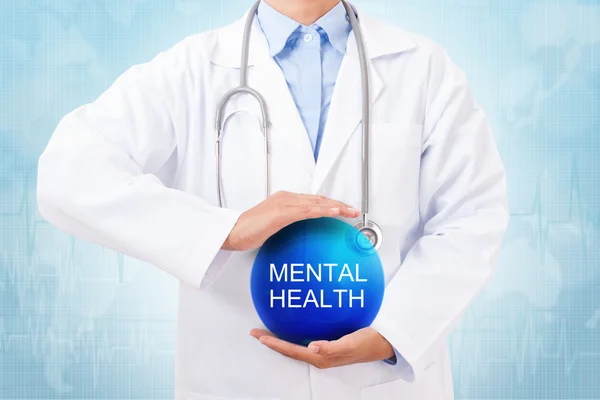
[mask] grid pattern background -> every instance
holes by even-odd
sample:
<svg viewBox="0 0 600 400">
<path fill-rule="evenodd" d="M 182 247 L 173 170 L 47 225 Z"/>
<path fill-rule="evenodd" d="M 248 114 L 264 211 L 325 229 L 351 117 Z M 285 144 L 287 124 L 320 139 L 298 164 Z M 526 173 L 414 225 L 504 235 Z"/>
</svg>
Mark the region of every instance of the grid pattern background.
<svg viewBox="0 0 600 400">
<path fill-rule="evenodd" d="M 512 218 L 494 278 L 449 339 L 453 357 L 455 392 L 458 399 L 600 399 L 600 2 L 596 0 L 356 0 L 355 4 L 369 13 L 429 37 L 444 46 L 458 65 L 467 72 L 474 95 L 489 115 L 507 170 Z M 240 17 L 251 2 L 247 0 L 2 0 L 0 8 L 0 399 L 74 399 L 171 398 L 172 390 L 177 284 L 172 278 L 150 266 L 65 235 L 41 220 L 35 201 L 36 161 L 61 117 L 78 106 L 93 100 L 130 66 L 147 60 L 190 34 L 215 28 Z"/>
</svg>

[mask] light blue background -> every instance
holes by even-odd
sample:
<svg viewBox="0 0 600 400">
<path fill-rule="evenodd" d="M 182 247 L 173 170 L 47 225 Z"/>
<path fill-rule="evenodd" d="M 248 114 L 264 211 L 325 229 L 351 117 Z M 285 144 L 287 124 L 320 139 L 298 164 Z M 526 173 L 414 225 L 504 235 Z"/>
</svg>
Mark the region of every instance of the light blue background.
<svg viewBox="0 0 600 400">
<path fill-rule="evenodd" d="M 489 115 L 508 173 L 512 219 L 494 278 L 450 339 L 458 399 L 600 399 L 600 2 L 589 0 L 414 0 L 408 1 L 362 0 L 355 3 L 372 14 L 426 35 L 442 44 L 468 74 L 474 95 Z M 64 235 L 40 220 L 35 203 L 35 163 L 61 116 L 98 96 L 127 67 L 149 59 L 189 34 L 217 27 L 240 17 L 251 1 L 183 0 L 5 0 L 0 3 L 0 313 L 0 398 L 171 398 L 177 286 L 174 280 L 156 269 Z"/>
</svg>

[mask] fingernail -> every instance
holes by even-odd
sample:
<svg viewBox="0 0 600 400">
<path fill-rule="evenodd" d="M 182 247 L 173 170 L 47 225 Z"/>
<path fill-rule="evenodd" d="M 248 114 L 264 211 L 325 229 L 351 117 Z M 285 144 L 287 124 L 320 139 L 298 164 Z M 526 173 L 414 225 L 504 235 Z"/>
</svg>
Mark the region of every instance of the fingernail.
<svg viewBox="0 0 600 400">
<path fill-rule="evenodd" d="M 361 211 L 355 208 L 348 208 L 348 211 L 355 213 L 359 213 Z"/>
</svg>

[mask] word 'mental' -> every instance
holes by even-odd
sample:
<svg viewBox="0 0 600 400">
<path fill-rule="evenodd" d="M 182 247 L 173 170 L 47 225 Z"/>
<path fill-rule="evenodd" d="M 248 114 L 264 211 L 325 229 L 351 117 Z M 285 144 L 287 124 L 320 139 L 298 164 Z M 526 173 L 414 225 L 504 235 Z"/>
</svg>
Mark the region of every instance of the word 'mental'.
<svg viewBox="0 0 600 400">
<path fill-rule="evenodd" d="M 277 303 L 282 308 L 304 308 L 311 306 L 318 308 L 331 308 L 335 306 L 341 308 L 347 306 L 351 308 L 359 304 L 360 308 L 364 308 L 364 289 L 355 292 L 351 289 L 333 288 L 331 283 L 366 283 L 368 279 L 360 277 L 360 267 L 358 263 L 352 268 L 347 264 L 341 264 L 326 263 L 315 266 L 308 264 L 284 264 L 279 268 L 271 262 L 270 267 L 270 282 L 311 282 L 322 283 L 324 288 L 317 291 L 310 289 L 306 290 L 298 289 L 281 289 L 281 293 L 277 293 L 271 288 L 270 293 L 270 307 L 274 308 Z"/>
</svg>

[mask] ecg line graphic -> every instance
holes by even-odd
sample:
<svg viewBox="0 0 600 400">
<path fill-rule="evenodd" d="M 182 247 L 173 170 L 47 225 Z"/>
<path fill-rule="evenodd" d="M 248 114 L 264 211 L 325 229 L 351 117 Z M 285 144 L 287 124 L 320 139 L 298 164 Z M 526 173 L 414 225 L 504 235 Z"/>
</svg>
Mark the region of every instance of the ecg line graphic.
<svg viewBox="0 0 600 400">
<path fill-rule="evenodd" d="M 128 356 L 128 361 L 137 365 L 150 363 L 153 358 L 164 356 L 170 358 L 174 357 L 170 345 L 166 346 L 164 340 L 160 340 L 157 335 L 151 334 L 147 327 L 137 328 L 130 326 L 122 333 L 118 335 L 119 340 L 118 344 L 111 342 L 111 338 L 115 337 L 114 330 L 103 329 L 99 330 L 92 326 L 81 326 L 75 333 L 68 335 L 63 334 L 59 335 L 47 330 L 40 320 L 42 319 L 29 316 L 26 320 L 26 324 L 28 333 L 18 334 L 7 334 L 4 330 L 2 319 L 0 319 L 0 353 L 15 353 L 25 348 L 29 351 L 34 358 L 44 360 L 55 355 L 58 348 L 62 360 L 72 364 L 91 363 L 94 387 L 97 386 L 100 367 L 103 364 L 109 365 L 122 359 L 121 355 Z M 149 320 L 145 318 L 142 323 L 163 323 L 173 326 L 173 320 Z M 127 319 L 128 323 L 135 320 L 135 316 Z"/>
<path fill-rule="evenodd" d="M 506 314 L 496 316 L 490 315 L 489 309 L 474 310 L 468 312 L 456 333 L 452 338 L 451 347 L 458 356 L 463 355 L 461 359 L 455 361 L 464 372 L 458 376 L 470 385 L 468 374 L 488 374 L 495 365 L 515 365 L 517 382 L 524 383 L 527 376 L 528 366 L 531 374 L 535 375 L 541 360 L 552 360 L 557 365 L 562 365 L 564 376 L 570 376 L 573 367 L 584 360 L 600 361 L 600 351 L 574 351 L 573 337 L 568 328 L 568 317 L 560 320 L 559 324 L 553 331 L 554 339 L 550 345 L 547 338 L 538 333 L 540 316 L 544 319 L 553 312 L 543 309 L 517 314 L 528 318 L 518 327 L 512 326 L 506 335 L 498 335 L 498 331 L 493 329 L 486 333 L 484 326 L 506 323 Z M 572 154 L 569 175 L 568 208 L 565 218 L 548 219 L 543 200 L 544 196 L 542 178 L 537 178 L 532 204 L 523 212 L 515 211 L 511 212 L 511 223 L 520 220 L 532 223 L 537 263 L 543 267 L 549 250 L 553 250 L 550 243 L 550 233 L 573 232 L 579 240 L 582 260 L 592 251 L 597 250 L 597 240 L 600 229 L 600 213 L 585 208 L 582 198 L 580 173 L 576 154 Z M 600 306 L 580 329 L 596 330 L 600 320 Z M 495 346 L 490 347 L 489 336 L 498 341 Z M 503 344 L 508 346 L 508 352 L 495 351 L 499 348 L 504 348 Z"/>
<path fill-rule="evenodd" d="M 64 348 L 68 359 L 75 363 L 90 359 L 94 368 L 94 385 L 98 382 L 99 364 L 116 361 L 120 354 L 129 354 L 135 362 L 143 362 L 153 355 L 165 353 L 165 349 L 147 329 L 129 329 L 124 343 L 111 343 L 109 331 L 105 329 L 93 334 L 81 329 L 74 335 L 56 335 L 44 330 L 42 315 L 29 315 L 26 320 L 27 334 L 10 334 L 6 332 L 2 318 L 0 318 L 0 354 L 18 350 L 20 344 L 26 343 L 35 357 L 46 357 L 52 349 L 58 346 Z M 557 333 L 556 347 L 548 346 L 548 340 L 538 333 L 535 315 L 530 315 L 510 344 L 509 351 L 499 356 L 486 357 L 489 344 L 484 342 L 481 329 L 464 330 L 460 336 L 460 342 L 455 344 L 458 348 L 467 349 L 466 365 L 473 365 L 474 359 L 479 373 L 487 373 L 494 365 L 515 364 L 517 381 L 522 384 L 530 372 L 534 376 L 542 360 L 553 360 L 557 363 L 562 363 L 565 376 L 569 376 L 577 363 L 587 359 L 600 360 L 600 352 L 586 351 L 574 351 L 570 345 L 567 321 L 561 321 Z M 70 236 L 68 248 L 62 250 L 51 270 L 45 271 L 35 257 L 39 231 L 51 225 L 37 216 L 29 201 L 31 195 L 23 184 L 24 190 L 19 194 L 17 211 L 0 213 L 0 217 L 15 218 L 24 221 L 26 228 L 23 248 L 5 249 L 1 255 L 5 268 L 6 279 L 0 279 L 0 289 L 15 287 L 19 300 L 24 299 L 33 291 L 37 293 L 44 288 L 40 285 L 41 278 L 58 278 L 59 285 L 65 285 L 65 291 L 82 281 L 75 260 L 77 240 Z M 581 240 L 581 252 L 586 255 L 600 228 L 600 213 L 585 208 L 582 200 L 581 181 L 577 157 L 574 153 L 571 157 L 568 211 L 565 218 L 549 219 L 544 206 L 543 179 L 537 178 L 532 204 L 523 212 L 510 212 L 513 219 L 522 219 L 533 223 L 539 264 L 544 265 L 551 232 L 568 230 L 576 233 Z M 115 261 L 119 283 L 123 282 L 124 256 L 117 253 Z M 600 307 L 591 317 L 586 325 L 588 329 L 595 329 L 600 316 Z M 480 326 L 493 318 L 483 312 L 471 326 Z"/>
<path fill-rule="evenodd" d="M 549 235 L 554 230 L 561 228 L 577 231 L 581 238 L 581 252 L 587 252 L 590 233 L 597 234 L 600 229 L 600 213 L 584 209 L 581 199 L 581 186 L 577 158 L 574 153 L 571 158 L 571 165 L 568 212 L 567 217 L 563 219 L 549 220 L 545 217 L 542 196 L 542 179 L 538 178 L 532 204 L 526 212 L 511 212 L 511 218 L 534 220 L 537 234 L 537 244 L 540 261 L 544 262 Z M 30 266 L 33 262 L 36 246 L 37 235 L 40 227 L 50 225 L 47 221 L 37 218 L 28 206 L 29 192 L 24 184 L 21 195 L 17 212 L 0 213 L 0 217 L 12 217 L 23 218 L 26 228 L 25 248 L 23 253 L 27 255 L 27 265 Z M 70 241 L 69 251 L 61 257 L 64 262 L 60 262 L 58 266 L 61 278 L 65 276 L 73 276 L 72 261 L 77 240 L 71 236 Z M 9 271 L 8 275 L 13 283 L 23 272 L 23 265 L 18 265 L 20 260 L 11 260 L 6 249 L 3 256 Z M 123 283 L 124 269 L 124 256 L 120 253 L 115 253 L 118 279 L 119 283 Z M 30 271 L 27 280 L 34 277 L 35 271 Z M 4 284 L 0 279 L 0 285 Z"/>
<path fill-rule="evenodd" d="M 512 217 L 535 221 L 535 227 L 537 235 L 537 247 L 538 261 L 541 265 L 545 264 L 549 241 L 550 233 L 555 230 L 566 231 L 574 231 L 578 236 L 581 246 L 581 255 L 586 256 L 590 248 L 594 249 L 597 244 L 597 237 L 600 230 L 600 211 L 584 210 L 581 191 L 581 182 L 577 158 L 574 153 L 571 158 L 570 185 L 569 191 L 568 214 L 564 219 L 547 220 L 544 216 L 541 178 L 537 181 L 533 203 L 529 211 L 521 213 L 517 212 L 511 213 Z M 531 349 L 530 359 L 537 360 L 538 355 L 548 358 L 560 358 L 562 353 L 564 353 L 566 371 L 567 375 L 578 358 L 592 358 L 600 360 L 600 353 L 594 352 L 583 352 L 568 356 L 568 336 L 565 326 L 561 324 L 560 339 L 560 345 L 554 354 L 543 352 L 543 340 L 535 340 L 535 327 L 531 319 L 527 324 L 524 337 L 529 339 L 529 344 L 524 343 L 521 354 L 525 357 L 527 349 Z M 595 329 L 600 319 L 600 303 L 598 308 L 590 317 L 585 326 L 589 329 Z M 519 377 L 522 377 L 523 363 L 519 367 Z"/>
<path fill-rule="evenodd" d="M 586 254 L 589 247 L 588 238 L 593 234 L 597 235 L 600 228 L 600 212 L 594 212 L 591 210 L 585 210 L 581 198 L 581 185 L 577 158 L 574 153 L 571 158 L 571 166 L 569 196 L 568 213 L 566 218 L 562 219 L 548 220 L 545 216 L 543 205 L 542 196 L 543 196 L 541 178 L 537 180 L 533 203 L 528 211 L 522 212 L 511 212 L 511 218 L 521 218 L 527 220 L 534 220 L 534 225 L 537 230 L 537 244 L 541 262 L 544 262 L 547 248 L 549 235 L 551 231 L 560 228 L 574 230 L 571 228 L 575 227 L 575 231 L 580 234 L 581 242 L 581 248 L 582 254 Z"/>
<path fill-rule="evenodd" d="M 544 311 L 528 315 L 520 333 L 514 333 L 514 328 L 508 336 L 503 336 L 504 341 L 497 343 L 495 347 L 508 351 L 494 351 L 494 354 L 490 355 L 488 339 L 482 332 L 482 330 L 496 338 L 497 331 L 493 322 L 505 322 L 505 315 L 497 316 L 481 315 L 477 317 L 476 328 L 462 330 L 460 335 L 454 336 L 451 345 L 456 355 L 465 354 L 462 359 L 456 360 L 459 367 L 468 370 L 475 364 L 472 373 L 486 375 L 493 372 L 495 365 L 514 365 L 518 383 L 523 383 L 529 374 L 535 376 L 541 360 L 552 360 L 557 369 L 563 367 L 563 374 L 567 377 L 571 375 L 574 366 L 579 362 L 586 359 L 595 360 L 600 360 L 600 351 L 573 351 L 568 328 L 568 321 L 561 320 L 557 329 L 553 333 L 557 337 L 548 344 L 548 339 L 538 334 L 537 315 L 547 313 Z M 508 349 L 501 344 L 508 344 Z M 492 328 L 481 328 L 489 325 Z M 499 353 L 503 356 L 493 355 Z"/>
<path fill-rule="evenodd" d="M 5 249 L 2 256 L 7 270 L 7 274 L 10 283 L 14 285 L 23 280 L 23 270 L 25 270 L 25 280 L 31 283 L 36 281 L 35 277 L 40 277 L 38 270 L 31 267 L 35 266 L 36 243 L 39 230 L 42 226 L 48 227 L 52 226 L 46 221 L 37 217 L 37 213 L 32 211 L 28 201 L 30 196 L 25 183 L 19 198 L 17 211 L 13 212 L 4 212 L 0 213 L 0 217 L 19 218 L 24 221 L 26 231 L 25 244 L 25 248 L 23 252 L 16 252 L 13 250 Z M 70 242 L 68 251 L 60 257 L 60 262 L 55 265 L 60 279 L 67 277 L 75 277 L 75 266 L 73 262 L 77 239 L 71 235 L 68 242 Z M 123 284 L 124 278 L 124 266 L 125 262 L 123 254 L 110 251 L 115 254 L 117 271 L 118 282 Z M 26 265 L 24 269 L 20 258 L 20 254 L 26 254 Z M 70 278 L 69 282 L 71 286 L 77 282 Z M 4 283 L 0 279 L 0 288 L 3 288 Z M 29 182 L 26 175 L 24 182 Z M 13 254 L 12 258 L 9 254 L 9 252 Z"/>
</svg>

